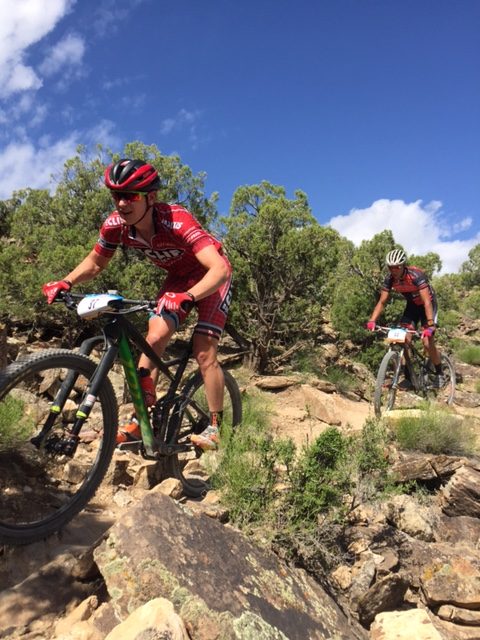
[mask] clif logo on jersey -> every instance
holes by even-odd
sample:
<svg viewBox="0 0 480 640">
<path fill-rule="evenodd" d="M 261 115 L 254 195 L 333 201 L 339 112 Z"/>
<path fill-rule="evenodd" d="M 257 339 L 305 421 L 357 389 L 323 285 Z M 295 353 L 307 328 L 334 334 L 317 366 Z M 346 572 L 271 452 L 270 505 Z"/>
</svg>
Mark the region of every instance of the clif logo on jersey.
<svg viewBox="0 0 480 640">
<path fill-rule="evenodd" d="M 178 258 L 183 254 L 182 250 L 174 248 L 161 250 L 155 250 L 147 248 L 143 251 L 147 257 L 153 260 L 156 260 L 161 263 L 164 262 L 166 263 L 172 260 L 176 260 Z"/>
</svg>

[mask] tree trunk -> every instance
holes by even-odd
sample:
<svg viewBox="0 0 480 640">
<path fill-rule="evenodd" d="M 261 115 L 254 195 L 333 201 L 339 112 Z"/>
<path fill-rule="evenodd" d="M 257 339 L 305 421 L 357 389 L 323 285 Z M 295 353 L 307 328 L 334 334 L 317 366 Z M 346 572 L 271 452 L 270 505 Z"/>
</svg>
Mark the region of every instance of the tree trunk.
<svg viewBox="0 0 480 640">
<path fill-rule="evenodd" d="M 230 323 L 227 323 L 225 327 L 226 332 L 243 350 L 250 350 L 252 346 L 250 342 L 243 337 Z"/>
<path fill-rule="evenodd" d="M 4 369 L 7 365 L 7 327 L 5 323 L 0 322 L 0 369 Z"/>
</svg>

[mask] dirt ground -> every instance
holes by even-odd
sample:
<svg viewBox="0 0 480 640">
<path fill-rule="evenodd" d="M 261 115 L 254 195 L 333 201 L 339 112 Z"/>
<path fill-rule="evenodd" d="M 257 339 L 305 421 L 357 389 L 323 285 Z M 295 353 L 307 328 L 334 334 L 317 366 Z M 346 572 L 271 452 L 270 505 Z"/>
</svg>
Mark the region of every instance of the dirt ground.
<svg viewBox="0 0 480 640">
<path fill-rule="evenodd" d="M 320 419 L 313 414 L 305 397 L 305 392 L 302 387 L 294 386 L 283 391 L 277 392 L 271 400 L 271 408 L 272 412 L 271 421 L 274 433 L 281 438 L 291 438 L 298 447 L 311 443 L 329 426 L 334 423 L 346 433 L 360 430 L 368 417 L 373 417 L 373 405 L 365 401 L 356 401 L 350 400 L 338 394 L 319 394 L 319 401 L 323 398 L 329 406 L 329 411 L 332 418 L 332 423 Z"/>
</svg>

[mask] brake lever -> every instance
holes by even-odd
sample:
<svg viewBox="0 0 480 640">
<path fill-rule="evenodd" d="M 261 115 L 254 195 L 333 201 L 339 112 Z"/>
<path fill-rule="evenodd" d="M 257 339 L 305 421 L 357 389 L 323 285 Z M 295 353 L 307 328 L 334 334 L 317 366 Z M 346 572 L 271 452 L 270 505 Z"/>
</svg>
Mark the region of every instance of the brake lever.
<svg viewBox="0 0 480 640">
<path fill-rule="evenodd" d="M 63 302 L 68 309 L 73 310 L 76 308 L 76 304 L 72 296 L 69 291 L 64 290 L 59 292 L 53 302 Z"/>
</svg>

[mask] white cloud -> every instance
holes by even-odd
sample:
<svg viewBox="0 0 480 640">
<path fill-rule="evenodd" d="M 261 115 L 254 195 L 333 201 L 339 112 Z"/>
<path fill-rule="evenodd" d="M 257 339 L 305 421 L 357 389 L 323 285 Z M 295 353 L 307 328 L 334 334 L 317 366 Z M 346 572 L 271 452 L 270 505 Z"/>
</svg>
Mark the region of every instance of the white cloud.
<svg viewBox="0 0 480 640">
<path fill-rule="evenodd" d="M 362 240 L 369 240 L 376 234 L 386 230 L 391 230 L 395 240 L 403 246 L 408 253 L 420 255 L 430 252 L 435 252 L 439 254 L 443 264 L 442 273 L 457 272 L 462 263 L 467 260 L 470 249 L 480 242 L 480 234 L 467 240 L 449 240 L 453 235 L 470 227 L 472 220 L 467 218 L 451 226 L 445 222 L 441 202 L 433 201 L 425 205 L 419 200 L 409 203 L 399 200 L 380 199 L 374 202 L 370 207 L 363 209 L 353 209 L 347 214 L 333 217 L 327 224 L 358 246 Z"/>
<path fill-rule="evenodd" d="M 12 143 L 2 150 L 0 154 L 0 198 L 5 199 L 11 196 L 14 190 L 28 187 L 35 188 L 49 188 L 51 184 L 51 175 L 60 169 L 67 158 L 73 156 L 78 142 L 73 134 L 47 147 L 37 148 L 30 142 Z"/>
<path fill-rule="evenodd" d="M 59 72 L 64 67 L 72 67 L 80 64 L 85 52 L 85 44 L 83 39 L 76 35 L 70 34 L 50 49 L 41 65 L 40 64 L 39 69 L 44 75 L 49 76 Z"/>
<path fill-rule="evenodd" d="M 2 78 L 5 83 L 0 90 L 4 96 L 28 90 L 37 90 L 42 86 L 42 82 L 40 79 L 30 67 L 25 66 L 17 60 L 10 69 L 7 77 Z"/>
<path fill-rule="evenodd" d="M 192 112 L 182 108 L 174 117 L 164 119 L 161 124 L 160 131 L 161 134 L 166 135 L 175 129 L 182 129 L 186 127 L 193 127 L 201 114 L 197 111 Z"/>
<path fill-rule="evenodd" d="M 33 44 L 40 40 L 53 29 L 59 20 L 69 11 L 75 0 L 2 0 L 2 19 L 0 23 L 0 97 L 4 98 L 19 92 L 30 90 L 37 90 L 42 84 L 41 80 L 32 68 L 24 60 L 27 49 Z"/>
<path fill-rule="evenodd" d="M 189 138 L 193 149 L 197 149 L 199 142 L 199 136 L 197 132 L 197 125 L 200 119 L 201 113 L 200 111 L 189 111 L 183 108 L 173 117 L 167 118 L 162 121 L 160 127 L 160 133 L 163 135 L 167 135 L 176 130 L 187 130 L 189 134 Z"/>
<path fill-rule="evenodd" d="M 0 199 L 6 199 L 11 197 L 13 191 L 28 187 L 40 189 L 44 188 L 52 190 L 55 186 L 52 181 L 52 175 L 56 175 L 61 172 L 65 161 L 75 155 L 77 146 L 81 143 L 93 145 L 100 143 L 105 146 L 114 148 L 121 146 L 121 142 L 115 133 L 115 123 L 105 120 L 89 130 L 83 132 L 75 131 L 63 138 L 54 141 L 48 136 L 42 137 L 36 144 L 25 138 L 20 138 L 0 150 Z"/>
<path fill-rule="evenodd" d="M 470 217 L 468 217 L 463 219 L 457 223 L 453 225 L 453 234 L 465 231 L 471 227 L 474 220 Z"/>
<path fill-rule="evenodd" d="M 137 8 L 148 0 L 131 0 L 127 3 L 121 3 L 116 0 L 97 0 L 95 8 L 93 12 L 91 26 L 98 35 L 103 35 L 108 32 L 112 33 L 118 30 L 121 22 L 125 20 L 129 14 L 136 11 Z"/>
<path fill-rule="evenodd" d="M 118 128 L 114 122 L 105 119 L 91 128 L 83 134 L 82 139 L 84 144 L 86 143 L 92 145 L 100 144 L 105 147 L 114 149 L 122 147 L 122 141 L 120 137 L 116 132 Z"/>
<path fill-rule="evenodd" d="M 144 93 L 133 96 L 126 96 L 121 99 L 121 103 L 126 107 L 132 112 L 135 110 L 141 110 L 144 105 L 145 105 L 147 97 L 148 96 Z"/>
<path fill-rule="evenodd" d="M 175 128 L 176 122 L 173 118 L 167 118 L 162 121 L 160 130 L 161 134 L 166 135 L 168 134 Z"/>
</svg>

